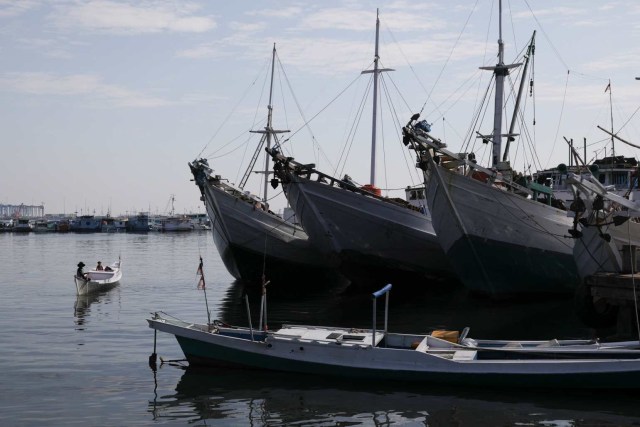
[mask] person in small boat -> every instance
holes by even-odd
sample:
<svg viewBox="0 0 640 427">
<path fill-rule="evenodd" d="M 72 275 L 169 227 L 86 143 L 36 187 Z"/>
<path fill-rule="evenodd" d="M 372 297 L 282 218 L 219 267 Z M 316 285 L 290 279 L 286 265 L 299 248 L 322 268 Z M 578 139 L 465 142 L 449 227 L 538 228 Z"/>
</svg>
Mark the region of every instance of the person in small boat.
<svg viewBox="0 0 640 427">
<path fill-rule="evenodd" d="M 84 273 L 83 268 L 86 265 L 82 262 L 79 262 L 78 264 L 78 268 L 76 274 L 77 277 L 80 278 L 86 279 L 86 273 Z"/>
<path fill-rule="evenodd" d="M 113 271 L 111 267 L 110 266 L 106 266 L 104 269 L 104 271 Z"/>
<path fill-rule="evenodd" d="M 105 269 L 103 267 L 101 261 L 99 261 L 97 262 L 96 271 L 101 271 Z"/>
</svg>

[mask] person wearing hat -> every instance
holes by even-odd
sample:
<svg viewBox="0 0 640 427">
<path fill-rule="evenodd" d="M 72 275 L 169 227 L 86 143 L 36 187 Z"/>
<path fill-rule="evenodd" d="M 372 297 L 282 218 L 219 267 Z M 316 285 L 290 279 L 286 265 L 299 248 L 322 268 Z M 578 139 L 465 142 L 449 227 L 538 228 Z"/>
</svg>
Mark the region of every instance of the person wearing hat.
<svg viewBox="0 0 640 427">
<path fill-rule="evenodd" d="M 103 265 L 102 267 L 101 261 L 99 261 L 97 262 L 96 271 L 100 271 L 104 270 Z"/>
<path fill-rule="evenodd" d="M 85 265 L 82 261 L 78 263 L 78 267 L 76 275 L 79 278 L 86 278 L 84 273 L 83 268 Z"/>
</svg>

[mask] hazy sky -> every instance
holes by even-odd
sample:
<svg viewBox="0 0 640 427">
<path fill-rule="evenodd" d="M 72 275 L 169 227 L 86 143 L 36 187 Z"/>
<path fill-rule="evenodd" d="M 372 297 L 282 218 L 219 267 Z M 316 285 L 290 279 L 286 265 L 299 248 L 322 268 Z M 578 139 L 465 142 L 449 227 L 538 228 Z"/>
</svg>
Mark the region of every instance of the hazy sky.
<svg viewBox="0 0 640 427">
<path fill-rule="evenodd" d="M 369 182 L 371 98 L 366 99 L 361 119 L 358 112 L 371 75 L 357 76 L 373 62 L 376 8 L 380 8 L 381 65 L 397 70 L 386 75 L 381 93 L 383 113 L 397 118 L 379 118 L 377 186 L 397 190 L 420 179 L 398 140 L 399 127 L 416 111 L 433 124 L 433 133 L 455 150 L 468 138 L 474 109 L 491 74 L 477 67 L 495 64 L 497 47 L 497 0 L 388 1 L 220 1 L 0 0 L 0 136 L 0 204 L 45 204 L 45 212 L 121 213 L 141 211 L 166 212 L 173 193 L 176 211 L 203 211 L 186 163 L 200 156 L 208 157 L 216 173 L 238 183 L 259 139 L 247 131 L 263 127 L 267 111 L 266 79 L 273 43 L 277 44 L 278 55 L 274 91 L 274 128 L 292 130 L 285 147 L 302 163 L 314 162 L 325 172 L 338 175 L 348 173 L 361 184 Z M 517 169 L 551 167 L 567 160 L 565 137 L 588 143 L 588 157 L 610 153 L 610 142 L 596 126 L 611 127 L 608 81 L 612 88 L 614 127 L 622 137 L 640 144 L 638 109 L 640 98 L 640 1 L 576 0 L 504 0 L 503 23 L 506 62 L 513 61 L 536 29 L 534 97 L 527 97 L 528 126 L 529 139 L 513 149 L 512 165 Z M 616 143 L 616 153 L 637 157 L 636 150 Z M 253 175 L 247 188 L 259 193 L 259 176 Z M 480 159 L 485 155 L 481 144 L 474 148 Z M 535 145 L 538 158 L 524 152 Z M 300 129 L 305 120 L 310 120 L 309 128 Z"/>
</svg>

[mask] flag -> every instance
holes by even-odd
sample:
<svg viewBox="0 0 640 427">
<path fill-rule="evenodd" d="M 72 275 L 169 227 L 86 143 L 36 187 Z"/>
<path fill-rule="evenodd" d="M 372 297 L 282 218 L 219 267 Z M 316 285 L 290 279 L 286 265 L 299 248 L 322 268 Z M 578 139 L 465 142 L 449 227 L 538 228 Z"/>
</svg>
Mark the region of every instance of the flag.
<svg viewBox="0 0 640 427">
<path fill-rule="evenodd" d="M 202 271 L 203 265 L 203 261 L 201 257 L 200 256 L 200 261 L 196 274 L 199 275 L 203 276 L 203 269 Z"/>
<path fill-rule="evenodd" d="M 200 257 L 200 261 L 196 274 L 201 276 L 199 280 L 197 285 L 197 289 L 202 290 L 206 289 L 205 288 L 205 280 L 203 270 L 203 262 L 202 257 Z"/>
<path fill-rule="evenodd" d="M 611 88 L 610 81 L 609 83 L 605 89 L 605 94 L 606 92 L 611 90 Z"/>
</svg>

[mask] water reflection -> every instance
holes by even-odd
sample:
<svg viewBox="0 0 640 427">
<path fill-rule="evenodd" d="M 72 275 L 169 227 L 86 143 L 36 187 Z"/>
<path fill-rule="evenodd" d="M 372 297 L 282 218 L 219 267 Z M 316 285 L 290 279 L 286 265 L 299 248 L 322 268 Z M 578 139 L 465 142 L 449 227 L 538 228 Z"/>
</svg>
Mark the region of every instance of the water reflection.
<svg viewBox="0 0 640 427">
<path fill-rule="evenodd" d="M 118 284 L 116 284 L 108 289 L 84 295 L 77 295 L 74 305 L 74 310 L 75 324 L 78 326 L 84 326 L 91 312 L 91 304 L 103 302 L 108 303 L 111 301 L 111 291 L 118 287 Z M 75 328 L 81 330 L 84 328 Z"/>
<path fill-rule="evenodd" d="M 636 425 L 640 410 L 635 404 L 634 397 L 624 394 L 608 393 L 604 404 L 603 397 L 580 391 L 556 393 L 552 391 L 510 391 L 431 387 L 427 385 L 369 382 L 355 382 L 291 374 L 256 371 L 206 369 L 189 367 L 183 373 L 173 393 L 157 396 L 149 404 L 149 411 L 155 420 L 176 421 L 207 425 L 227 424 L 274 425 L 368 425 L 383 426 L 398 424 L 451 426 L 538 425 Z M 177 369 L 166 364 L 163 369 Z M 157 373 L 162 378 L 163 368 Z"/>
<path fill-rule="evenodd" d="M 540 339 L 563 338 L 604 338 L 616 331 L 604 330 L 595 330 L 584 325 L 576 315 L 573 298 L 529 299 L 497 301 L 471 295 L 461 286 L 416 289 L 395 288 L 391 291 L 389 310 L 389 329 L 394 332 L 411 333 L 425 333 L 435 329 L 462 329 L 467 326 L 471 327 L 471 336 L 478 338 L 497 339 Z M 269 326 L 273 329 L 284 323 L 325 325 L 330 326 L 371 327 L 372 311 L 371 292 L 343 287 L 284 289 L 276 287 L 268 287 L 268 310 Z M 253 288 L 245 288 L 241 282 L 235 282 L 228 287 L 220 304 L 218 317 L 230 324 L 244 325 L 248 323 L 244 299 L 245 291 L 249 295 L 253 324 L 257 324 L 260 306 L 260 291 Z"/>
</svg>

